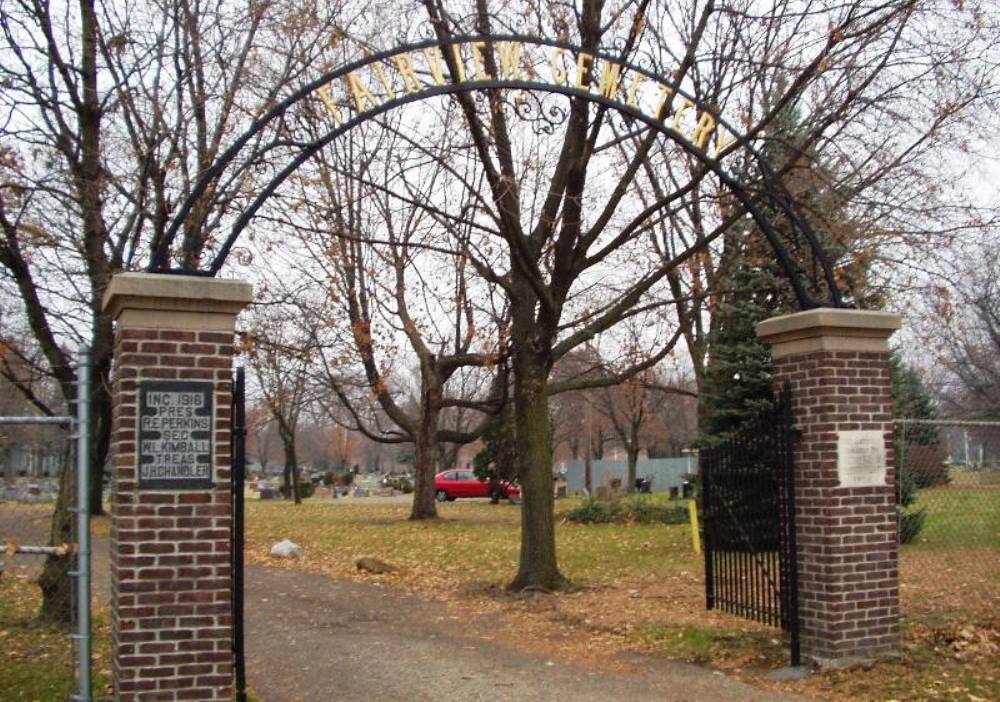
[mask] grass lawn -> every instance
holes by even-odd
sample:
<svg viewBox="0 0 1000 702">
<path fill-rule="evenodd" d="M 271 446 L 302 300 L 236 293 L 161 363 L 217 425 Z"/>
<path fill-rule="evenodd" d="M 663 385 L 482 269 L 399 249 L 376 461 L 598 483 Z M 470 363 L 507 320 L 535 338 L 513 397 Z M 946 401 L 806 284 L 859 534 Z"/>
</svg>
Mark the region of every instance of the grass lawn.
<svg viewBox="0 0 1000 702">
<path fill-rule="evenodd" d="M 286 537 L 304 547 L 308 568 L 342 576 L 352 574 L 357 557 L 374 556 L 402 568 L 401 581 L 425 590 L 440 586 L 499 586 L 512 579 L 516 571 L 520 540 L 520 508 L 506 503 L 494 505 L 483 502 L 458 502 L 439 505 L 440 519 L 432 523 L 408 521 L 409 505 L 366 504 L 363 497 L 354 502 L 308 500 L 295 510 L 281 502 L 248 502 L 247 523 L 247 550 L 254 558 L 265 559 L 273 542 Z M 611 583 L 623 577 L 664 576 L 701 567 L 701 560 L 693 554 L 688 525 L 583 525 L 561 524 L 557 530 L 557 545 L 562 572 L 578 586 L 596 586 Z M 561 501 L 560 511 L 579 504 L 577 500 Z"/>
<path fill-rule="evenodd" d="M 918 492 L 914 507 L 925 509 L 927 515 L 922 529 L 915 542 L 905 548 L 936 550 L 949 548 L 953 546 L 989 546 L 996 550 L 1000 558 L 1000 487 L 984 488 L 946 486 L 924 489 Z"/>
<path fill-rule="evenodd" d="M 247 561 L 320 572 L 337 577 L 367 579 L 420 592 L 452 603 L 458 612 L 483 612 L 496 622 L 496 640 L 571 661 L 608 665 L 620 651 L 640 651 L 711 666 L 758 685 L 824 699 L 845 700 L 958 700 L 969 702 L 1000 699 L 1000 623 L 997 616 L 997 493 L 955 485 L 921 492 L 920 499 L 930 515 L 920 542 L 902 549 L 901 571 L 905 635 L 902 658 L 863 670 L 819 673 L 802 682 L 777 684 L 766 680 L 767 672 L 786 663 L 787 650 L 778 631 L 704 609 L 702 558 L 692 552 L 689 525 L 582 525 L 559 521 L 556 534 L 561 570 L 578 587 L 571 592 L 525 596 L 506 592 L 502 587 L 516 572 L 520 535 L 520 507 L 459 501 L 439 505 L 442 518 L 429 522 L 409 522 L 409 504 L 387 504 L 365 499 L 309 500 L 297 508 L 282 501 L 247 501 Z M 45 702 L 66 699 L 74 691 L 72 644 L 65 632 L 36 623 L 39 594 L 36 584 L 9 573 L 0 579 L 0 700 Z M 99 611 L 95 624 L 95 692 L 105 692 L 108 682 L 108 613 Z M 276 561 L 268 556 L 272 544 L 287 537 L 306 550 L 302 561 Z M 399 573 L 374 576 L 357 572 L 355 560 L 370 555 L 400 567 Z M 557 512 L 564 512 L 580 503 L 572 498 L 557 502 Z M 95 520 L 95 532 L 106 533 L 107 519 Z"/>
<path fill-rule="evenodd" d="M 992 473 L 957 473 L 951 485 L 919 490 L 915 506 L 926 510 L 924 525 L 915 541 L 902 547 L 900 553 L 901 593 L 904 613 L 928 620 L 942 620 L 952 617 L 954 612 L 976 613 L 980 617 L 994 615 L 1000 608 L 1000 486 L 991 481 Z"/>
<path fill-rule="evenodd" d="M 25 577 L 6 574 L 0 579 L 0 699 L 6 701 L 47 702 L 67 699 L 77 691 L 74 669 L 74 645 L 65 630 L 37 623 L 37 614 L 41 599 L 38 586 Z M 104 694 L 110 684 L 108 639 L 110 630 L 106 613 L 98 613 L 94 621 L 94 695 Z"/>
</svg>

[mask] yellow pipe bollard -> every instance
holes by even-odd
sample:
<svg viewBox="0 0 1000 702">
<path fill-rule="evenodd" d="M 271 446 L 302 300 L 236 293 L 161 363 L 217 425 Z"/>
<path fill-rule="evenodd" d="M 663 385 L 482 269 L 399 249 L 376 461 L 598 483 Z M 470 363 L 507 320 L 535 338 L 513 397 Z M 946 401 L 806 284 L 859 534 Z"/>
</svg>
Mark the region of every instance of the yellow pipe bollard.
<svg viewBox="0 0 1000 702">
<path fill-rule="evenodd" d="M 690 520 L 690 524 L 692 532 L 692 543 L 695 554 L 700 555 L 702 552 L 696 500 L 688 500 L 688 509 Z"/>
</svg>

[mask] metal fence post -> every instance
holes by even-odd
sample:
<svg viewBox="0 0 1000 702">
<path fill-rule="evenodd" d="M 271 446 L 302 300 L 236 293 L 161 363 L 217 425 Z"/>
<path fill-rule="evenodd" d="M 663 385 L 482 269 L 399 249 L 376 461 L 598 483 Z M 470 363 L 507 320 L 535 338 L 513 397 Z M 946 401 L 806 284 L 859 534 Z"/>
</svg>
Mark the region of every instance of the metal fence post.
<svg viewBox="0 0 1000 702">
<path fill-rule="evenodd" d="M 92 702 L 91 657 L 91 625 L 90 618 L 91 582 L 91 555 L 89 499 L 90 485 L 90 440 L 91 432 L 90 397 L 91 373 L 89 348 L 79 351 L 77 394 L 77 544 L 78 548 L 76 573 L 77 585 L 78 628 L 76 636 L 78 646 L 78 694 L 72 698 L 79 702 Z"/>
</svg>

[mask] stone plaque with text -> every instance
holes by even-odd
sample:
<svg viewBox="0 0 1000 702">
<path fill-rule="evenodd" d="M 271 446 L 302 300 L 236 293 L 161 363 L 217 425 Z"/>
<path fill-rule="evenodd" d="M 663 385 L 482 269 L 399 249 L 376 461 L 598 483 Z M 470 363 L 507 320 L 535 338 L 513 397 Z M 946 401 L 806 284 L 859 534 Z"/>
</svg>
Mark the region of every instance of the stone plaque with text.
<svg viewBox="0 0 1000 702">
<path fill-rule="evenodd" d="M 882 486 L 886 485 L 886 476 L 887 462 L 884 432 L 877 430 L 852 430 L 838 432 L 837 452 L 837 468 L 840 487 L 859 487 Z"/>
<path fill-rule="evenodd" d="M 189 490 L 211 487 L 213 483 L 212 449 L 213 397 L 214 386 L 212 382 L 192 381 L 148 381 L 139 382 L 139 487 L 148 489 Z"/>
</svg>

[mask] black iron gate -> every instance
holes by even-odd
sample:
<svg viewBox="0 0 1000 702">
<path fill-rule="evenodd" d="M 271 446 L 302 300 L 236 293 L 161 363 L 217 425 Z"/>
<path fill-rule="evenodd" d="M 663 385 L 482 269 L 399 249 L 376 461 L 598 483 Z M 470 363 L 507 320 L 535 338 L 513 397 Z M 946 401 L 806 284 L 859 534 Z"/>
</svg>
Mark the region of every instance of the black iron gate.
<svg viewBox="0 0 1000 702">
<path fill-rule="evenodd" d="M 244 631 L 244 499 L 246 422 L 245 417 L 245 373 L 243 368 L 236 368 L 232 391 L 231 474 L 232 498 L 232 532 L 231 555 L 232 579 L 232 612 L 235 696 L 236 702 L 247 702 L 245 666 Z"/>
<path fill-rule="evenodd" d="M 735 434 L 720 445 L 700 451 L 704 521 L 705 577 L 707 606 L 781 628 L 789 632 L 791 665 L 800 665 L 793 469 L 793 434 L 790 387 L 787 383 L 771 408 L 762 411 Z"/>
</svg>

